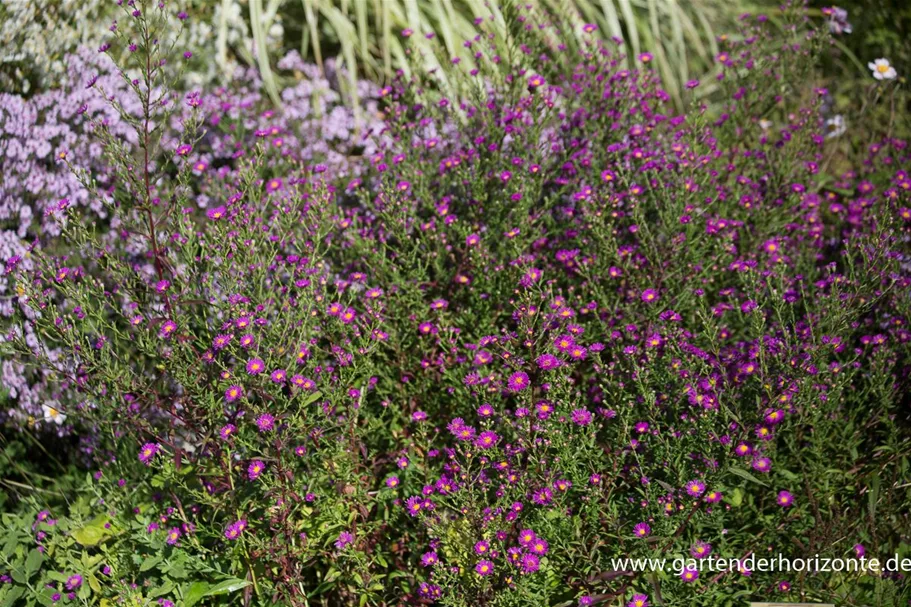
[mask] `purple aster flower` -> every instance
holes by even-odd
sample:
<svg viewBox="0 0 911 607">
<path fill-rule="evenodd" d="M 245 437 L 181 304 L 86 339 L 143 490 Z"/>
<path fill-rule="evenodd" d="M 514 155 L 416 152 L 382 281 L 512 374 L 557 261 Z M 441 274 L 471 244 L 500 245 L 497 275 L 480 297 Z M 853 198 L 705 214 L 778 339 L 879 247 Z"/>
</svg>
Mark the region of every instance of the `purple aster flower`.
<svg viewBox="0 0 911 607">
<path fill-rule="evenodd" d="M 78 574 L 74 574 L 67 579 L 66 584 L 67 589 L 72 591 L 77 589 L 82 586 L 83 581 L 83 577 Z"/>
<path fill-rule="evenodd" d="M 549 488 L 545 487 L 538 490 L 532 495 L 532 501 L 539 505 L 547 505 L 551 503 L 553 495 L 552 491 Z"/>
<path fill-rule="evenodd" d="M 699 572 L 696 568 L 692 567 L 687 567 L 681 572 L 680 576 L 681 580 L 687 583 L 695 582 L 699 577 Z"/>
<path fill-rule="evenodd" d="M 439 559 L 437 553 L 433 551 L 430 551 L 423 554 L 421 558 L 421 562 L 424 567 L 429 567 L 434 565 L 438 563 Z"/>
<path fill-rule="evenodd" d="M 167 536 L 166 543 L 169 545 L 175 545 L 178 543 L 181 533 L 180 528 L 174 527 L 168 531 Z"/>
<path fill-rule="evenodd" d="M 225 392 L 225 398 L 226 402 L 233 402 L 243 397 L 243 390 L 241 386 L 235 385 L 231 385 Z"/>
<path fill-rule="evenodd" d="M 151 463 L 152 459 L 158 454 L 160 447 L 157 443 L 147 443 L 142 446 L 139 455 L 139 460 L 148 467 Z"/>
<path fill-rule="evenodd" d="M 476 447 L 483 449 L 491 448 L 496 444 L 500 437 L 493 431 L 485 431 L 480 434 L 474 443 Z"/>
<path fill-rule="evenodd" d="M 540 567 L 540 558 L 536 555 L 531 553 L 527 553 L 522 556 L 521 563 L 522 572 L 526 574 L 531 574 L 537 572 Z"/>
<path fill-rule="evenodd" d="M 170 337 L 177 329 L 177 324 L 173 321 L 169 320 L 163 323 L 159 331 L 159 336 L 166 339 Z"/>
<path fill-rule="evenodd" d="M 518 537 L 518 541 L 520 545 L 526 548 L 530 547 L 537 537 L 534 531 L 530 529 L 525 529 L 520 532 Z"/>
<path fill-rule="evenodd" d="M 794 502 L 794 498 L 792 494 L 785 490 L 783 490 L 778 493 L 776 501 L 778 505 L 784 507 L 788 507 L 792 506 Z"/>
<path fill-rule="evenodd" d="M 586 409 L 581 409 L 573 410 L 572 415 L 572 421 L 576 424 L 580 426 L 585 426 L 591 423 L 593 418 L 592 413 Z"/>
<path fill-rule="evenodd" d="M 508 389 L 513 392 L 518 392 L 523 390 L 529 386 L 529 378 L 527 374 L 523 372 L 515 372 L 510 377 L 508 381 Z"/>
<path fill-rule="evenodd" d="M 556 357 L 550 354 L 543 354 L 536 359 L 536 362 L 539 368 L 543 370 L 550 370 L 558 368 L 561 364 L 560 360 Z"/>
<path fill-rule="evenodd" d="M 246 527 L 246 520 L 240 520 L 233 523 L 226 528 L 224 535 L 225 538 L 229 540 L 234 540 L 238 539 L 243 531 Z"/>
<path fill-rule="evenodd" d="M 539 537 L 533 542 L 529 548 L 530 552 L 538 556 L 542 556 L 547 554 L 549 547 L 548 542 L 542 538 Z"/>
<path fill-rule="evenodd" d="M 648 599 L 647 595 L 641 594 L 634 594 L 629 602 L 628 601 L 627 607 L 648 607 Z"/>
<path fill-rule="evenodd" d="M 264 371 L 265 367 L 265 363 L 261 359 L 256 358 L 249 360 L 246 366 L 246 370 L 248 374 L 252 375 L 256 375 Z"/>
<path fill-rule="evenodd" d="M 695 497 L 699 497 L 705 491 L 706 487 L 704 483 L 700 480 L 691 480 L 686 485 L 686 491 L 690 496 Z"/>
<path fill-rule="evenodd" d="M 752 463 L 752 467 L 755 471 L 766 473 L 771 469 L 771 460 L 767 457 L 761 456 L 753 459 Z"/>
<path fill-rule="evenodd" d="M 412 517 L 416 516 L 420 513 L 423 508 L 423 497 L 419 496 L 412 496 L 406 500 L 405 506 L 408 512 Z"/>
<path fill-rule="evenodd" d="M 335 545 L 337 549 L 342 550 L 346 548 L 349 545 L 354 542 L 354 536 L 350 532 L 346 531 L 342 531 L 334 545 Z"/>
<path fill-rule="evenodd" d="M 634 526 L 633 530 L 634 534 L 638 537 L 644 537 L 648 536 L 651 532 L 651 528 L 646 522 L 641 522 Z"/>
<path fill-rule="evenodd" d="M 486 576 L 491 574 L 494 570 L 494 566 L 492 562 L 488 560 L 481 560 L 476 564 L 475 570 L 481 577 Z"/>
<path fill-rule="evenodd" d="M 268 413 L 264 413 L 259 416 L 255 422 L 260 432 L 265 432 L 270 431 L 274 429 L 275 421 L 274 416 Z"/>
<path fill-rule="evenodd" d="M 706 557 L 710 555 L 712 551 L 712 546 L 705 542 L 701 541 L 697 541 L 690 549 L 690 553 L 693 558 L 701 559 Z"/>
<path fill-rule="evenodd" d="M 248 478 L 251 480 L 255 480 L 262 474 L 265 469 L 265 465 L 262 461 L 258 460 L 254 460 L 249 464 L 248 469 Z"/>
</svg>

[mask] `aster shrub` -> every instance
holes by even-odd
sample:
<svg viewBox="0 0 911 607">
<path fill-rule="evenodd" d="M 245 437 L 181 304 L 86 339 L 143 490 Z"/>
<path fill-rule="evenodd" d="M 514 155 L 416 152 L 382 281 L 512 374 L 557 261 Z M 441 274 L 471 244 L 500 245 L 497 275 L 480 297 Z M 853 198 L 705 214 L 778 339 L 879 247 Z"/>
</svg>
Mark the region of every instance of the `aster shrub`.
<svg viewBox="0 0 911 607">
<path fill-rule="evenodd" d="M 101 127 L 131 154 L 140 149 L 135 122 L 143 111 L 131 86 L 139 74 L 131 64 L 128 74 L 122 74 L 108 53 L 133 57 L 144 52 L 132 36 L 119 45 L 101 41 L 96 49 L 85 48 L 67 57 L 66 80 L 62 86 L 30 97 L 0 93 L 0 256 L 4 260 L 20 260 L 29 267 L 28 251 L 37 237 L 53 248 L 61 230 L 52 213 L 59 205 L 78 206 L 86 211 L 85 217 L 97 222 L 97 239 L 143 267 L 146 272 L 154 271 L 141 242 L 131 237 L 121 218 L 109 208 L 124 183 L 105 153 L 103 141 L 94 130 Z M 263 174 L 290 158 L 310 166 L 320 166 L 339 176 L 360 172 L 356 158 L 374 152 L 375 140 L 363 135 L 381 129 L 377 117 L 377 86 L 364 82 L 358 83 L 362 107 L 353 109 L 342 104 L 342 96 L 314 66 L 304 63 L 296 52 L 281 59 L 277 66 L 291 83 L 280 91 L 284 109 L 280 113 L 264 100 L 256 70 L 236 69 L 231 89 L 219 88 L 174 103 L 173 114 L 161 126 L 162 145 L 176 154 L 186 121 L 204 115 L 195 151 L 187 154 L 196 186 L 188 203 L 204 209 L 214 197 L 207 184 L 219 181 L 237 164 L 255 141 L 268 141 L 268 151 L 262 160 Z M 47 413 L 70 396 L 68 382 L 47 382 L 43 369 L 30 369 L 16 360 L 0 360 L 0 420 L 25 427 L 44 420 L 59 436 L 71 434 L 75 420 Z M 10 317 L 16 308 L 7 272 L 0 273 L 0 317 Z M 188 60 L 179 54 L 170 63 L 164 58 L 162 82 L 181 76 L 180 68 L 171 66 Z M 175 15 L 163 15 L 167 23 L 182 23 Z M 95 182 L 92 191 L 81 181 L 80 175 Z M 168 39 L 179 39 L 179 31 L 169 31 Z M 26 325 L 29 340 L 40 340 Z M 149 160 L 155 166 L 164 159 L 156 156 Z M 167 179 L 162 172 L 155 179 Z"/>
<path fill-rule="evenodd" d="M 137 48 L 129 86 L 138 114 L 113 106 L 135 133 L 131 142 L 99 121 L 93 127 L 118 186 L 102 191 L 91 169 L 73 168 L 89 199 L 105 205 L 107 223 L 64 201 L 48 212 L 60 235 L 36 238 L 28 258 L 7 261 L 20 323 L 7 330 L 7 351 L 72 389 L 54 406 L 94 437 L 93 473 L 81 489 L 88 496 L 64 527 L 48 525 L 34 507 L 9 524 L 10 590 L 35 600 L 99 573 L 119 583 L 79 586 L 86 602 L 119 596 L 128 585 L 136 602 L 215 599 L 247 604 L 635 605 L 734 605 L 746 600 L 836 600 L 840 603 L 891 605 L 909 597 L 901 572 L 701 571 L 706 558 L 909 556 L 909 409 L 911 179 L 907 142 L 871 125 L 872 143 L 854 152 L 852 169 L 833 175 L 819 89 L 807 87 L 826 38 L 792 8 L 785 33 L 769 34 L 762 17 L 745 17 L 741 33 L 727 37 L 717 58 L 724 95 L 716 112 L 700 105 L 678 115 L 655 73 L 628 71 L 620 41 L 603 42 L 594 27 L 579 44 L 562 36 L 560 19 L 508 4 L 502 8 L 516 33 L 504 42 L 482 26 L 467 44 L 475 61 L 452 69 L 470 92 L 462 99 L 442 98 L 436 73 L 396 80 L 378 92 L 383 127 L 364 131 L 359 170 L 347 172 L 283 150 L 291 135 L 261 125 L 251 138 L 237 137 L 229 160 L 206 133 L 214 118 L 231 133 L 255 120 L 242 111 L 223 117 L 208 93 L 186 95 L 167 89 L 155 67 L 162 57 L 146 9 L 129 21 Z M 625 558 L 666 558 L 668 567 L 637 570 Z M 105 240 L 107 224 L 116 222 L 122 242 Z M 96 529 L 88 545 L 75 534 Z"/>
</svg>

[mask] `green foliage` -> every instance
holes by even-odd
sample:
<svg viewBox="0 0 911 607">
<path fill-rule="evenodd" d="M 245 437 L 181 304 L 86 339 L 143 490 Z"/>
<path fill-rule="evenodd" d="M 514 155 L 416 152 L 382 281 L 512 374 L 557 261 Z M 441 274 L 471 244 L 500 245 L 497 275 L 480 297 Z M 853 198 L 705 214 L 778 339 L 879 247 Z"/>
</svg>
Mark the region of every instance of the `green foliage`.
<svg viewBox="0 0 911 607">
<path fill-rule="evenodd" d="M 752 19 L 721 44 L 720 114 L 711 117 L 699 104 L 678 116 L 658 74 L 629 70 L 617 50 L 594 37 L 569 38 L 566 22 L 509 4 L 478 32 L 461 95 L 424 104 L 424 91 L 455 80 L 454 72 L 413 71 L 382 89 L 385 125 L 359 179 L 339 181 L 269 128 L 232 142 L 237 152 L 214 171 L 196 169 L 212 145 L 206 127 L 242 134 L 258 106 L 204 115 L 197 95 L 176 93 L 159 67 L 167 50 L 156 44 L 154 4 L 116 33 L 139 47 L 126 71 L 139 111 L 121 115 L 135 130 L 135 146 L 96 122 L 112 180 L 102 187 L 88 170 L 78 176 L 110 216 L 102 221 L 63 201 L 47 211 L 59 221 L 61 237 L 38 240 L 27 258 L 8 262 L 20 314 L 4 334 L 15 357 L 79 387 L 64 409 L 95 438 L 92 467 L 70 499 L 38 513 L 40 494 L 24 498 L 17 514 L 4 514 L 4 559 L 11 581 L 0 587 L 0 600 L 44 603 L 67 585 L 84 603 L 173 601 L 183 604 L 379 605 L 437 603 L 454 607 L 628 603 L 638 593 L 663 606 L 732 605 L 749 597 L 892 605 L 909 598 L 908 584 L 894 574 L 733 571 L 688 580 L 672 570 L 636 572 L 616 559 L 722 557 L 908 555 L 911 323 L 911 181 L 907 143 L 894 138 L 891 123 L 867 126 L 875 145 L 845 150 L 827 144 L 820 93 L 809 85 L 828 38 L 804 27 L 801 12 L 785 13 L 780 32 Z M 898 82 L 879 82 L 870 103 L 906 97 Z M 180 103 L 190 105 L 176 137 L 164 134 Z M 415 60 L 426 39 L 416 34 L 402 54 Z M 830 166 L 843 153 L 854 172 L 838 174 Z"/>
<path fill-rule="evenodd" d="M 338 55 L 342 68 L 353 83 L 359 73 L 374 78 L 391 78 L 399 68 L 410 77 L 413 66 L 424 72 L 440 70 L 445 79 L 446 67 L 454 59 L 471 62 L 472 52 L 463 44 L 475 37 L 476 20 L 489 21 L 496 25 L 492 29 L 503 40 L 509 29 L 522 27 L 503 14 L 510 6 L 474 0 L 430 0 L 419 2 L 403 0 L 303 0 L 272 3 L 285 24 L 288 37 L 300 36 L 302 56 L 313 58 L 322 67 L 324 58 Z M 686 82 L 715 71 L 718 32 L 732 27 L 738 17 L 752 8 L 751 4 L 738 0 L 734 2 L 658 0 L 536 0 L 530 4 L 566 22 L 564 42 L 580 44 L 589 34 L 582 29 L 585 24 L 597 24 L 599 36 L 620 38 L 627 42 L 629 68 L 642 67 L 639 54 L 649 52 L 654 55 L 654 66 L 678 107 L 683 107 Z M 406 42 L 401 33 L 409 29 L 413 40 Z M 706 87 L 700 94 L 710 94 L 713 87 Z M 418 55 L 417 62 L 409 59 L 411 52 Z"/>
</svg>

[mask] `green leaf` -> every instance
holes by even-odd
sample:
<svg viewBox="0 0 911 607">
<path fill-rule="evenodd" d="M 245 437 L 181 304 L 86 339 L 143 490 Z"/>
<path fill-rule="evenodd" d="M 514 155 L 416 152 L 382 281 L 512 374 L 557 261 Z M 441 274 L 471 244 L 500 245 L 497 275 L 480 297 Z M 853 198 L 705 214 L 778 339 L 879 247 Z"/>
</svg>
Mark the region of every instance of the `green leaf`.
<svg viewBox="0 0 911 607">
<path fill-rule="evenodd" d="M 732 496 L 730 502 L 732 506 L 737 507 L 741 506 L 743 501 L 743 491 L 739 488 L 735 488 Z"/>
<path fill-rule="evenodd" d="M 221 582 L 207 591 L 204 596 L 214 596 L 228 594 L 236 591 L 251 585 L 251 581 L 243 580 L 238 578 L 234 578 Z"/>
<path fill-rule="evenodd" d="M 174 582 L 170 580 L 167 580 L 159 587 L 151 589 L 148 593 L 148 598 L 156 598 L 167 594 L 173 591 L 175 586 Z"/>
<path fill-rule="evenodd" d="M 29 578 L 37 571 L 39 570 L 44 560 L 43 554 L 36 549 L 32 549 L 29 553 L 26 562 L 26 574 Z"/>
<path fill-rule="evenodd" d="M 778 473 L 790 481 L 795 481 L 795 482 L 799 480 L 799 476 L 792 472 L 788 470 L 784 469 L 778 469 Z"/>
<path fill-rule="evenodd" d="M 872 486 L 868 494 L 868 508 L 871 521 L 875 519 L 876 509 L 881 483 L 880 477 L 878 475 L 873 477 L 872 482 Z"/>
<path fill-rule="evenodd" d="M 94 546 L 101 542 L 105 538 L 106 534 L 104 528 L 90 527 L 85 527 L 73 532 L 72 536 L 78 543 L 84 546 Z"/>
<path fill-rule="evenodd" d="M 80 544 L 84 546 L 94 546 L 100 543 L 112 535 L 112 530 L 104 527 L 111 520 L 106 516 L 99 516 L 87 525 L 73 532 L 72 537 Z"/>
<path fill-rule="evenodd" d="M 300 406 L 303 407 L 311 404 L 323 396 L 320 391 L 316 391 L 303 399 Z"/>
<path fill-rule="evenodd" d="M 3 555 L 7 558 L 11 558 L 15 552 L 19 544 L 19 538 L 14 534 L 9 537 L 4 545 L 3 551 Z"/>
<path fill-rule="evenodd" d="M 25 588 L 20 586 L 13 586 L 6 595 L 1 604 L 0 602 L 0 607 L 11 607 L 16 604 L 16 602 L 25 592 Z"/>
<path fill-rule="evenodd" d="M 186 607 L 191 607 L 197 603 L 203 598 L 205 597 L 207 592 L 210 588 L 209 584 L 199 581 L 190 584 L 189 588 L 184 591 L 183 596 L 183 602 Z"/>
<path fill-rule="evenodd" d="M 728 471 L 744 479 L 754 482 L 763 486 L 768 487 L 766 483 L 760 480 L 750 473 L 743 469 L 731 466 Z"/>
<path fill-rule="evenodd" d="M 149 570 L 156 566 L 162 561 L 162 557 L 160 555 L 151 557 L 144 560 L 140 566 L 140 572 L 144 572 Z"/>
</svg>

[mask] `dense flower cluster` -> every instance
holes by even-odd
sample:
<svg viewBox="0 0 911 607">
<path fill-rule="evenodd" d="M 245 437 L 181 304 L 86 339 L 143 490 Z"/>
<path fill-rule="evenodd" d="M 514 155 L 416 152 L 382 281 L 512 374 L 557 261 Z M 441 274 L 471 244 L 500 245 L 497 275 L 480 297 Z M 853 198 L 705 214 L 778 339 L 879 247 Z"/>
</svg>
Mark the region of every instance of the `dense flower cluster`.
<svg viewBox="0 0 911 607">
<path fill-rule="evenodd" d="M 99 126 L 132 149 L 138 145 L 136 128 L 130 121 L 142 111 L 132 90 L 107 54 L 85 48 L 69 57 L 66 85 L 28 98 L 0 92 L 0 211 L 0 256 L 8 265 L 31 266 L 27 256 L 36 236 L 57 236 L 61 232 L 53 212 L 74 205 L 86 208 L 104 227 L 103 241 L 137 257 L 143 246 L 129 240 L 123 223 L 108 207 L 123 184 L 104 154 L 103 142 L 94 134 Z M 267 108 L 256 71 L 238 69 L 232 89 L 219 89 L 205 96 L 191 92 L 171 119 L 161 144 L 191 162 L 198 186 L 193 203 L 205 209 L 213 198 L 205 179 L 208 174 L 219 183 L 255 141 L 266 141 L 271 149 L 264 163 L 281 172 L 293 161 L 340 176 L 359 173 L 359 157 L 372 154 L 379 138 L 365 136 L 380 131 L 376 98 L 377 88 L 363 81 L 358 92 L 364 106 L 351 110 L 315 66 L 305 64 L 295 52 L 279 61 L 278 68 L 298 75 L 294 83 L 280 92 L 285 106 L 281 114 Z M 65 384 L 48 385 L 42 374 L 29 373 L 18 361 L 2 360 L 0 368 L 10 400 L 0 416 L 24 424 L 43 420 L 58 423 L 57 433 L 68 433 L 71 427 L 41 407 L 55 404 L 67 390 Z M 202 137 L 194 146 L 176 143 L 190 115 L 205 116 Z M 6 272 L 0 272 L 0 316 L 10 316 L 15 310 Z M 272 190 L 279 189 L 287 178 L 276 173 L 269 183 Z M 82 177 L 89 174 L 99 190 L 91 196 Z M 219 214 L 219 206 L 208 210 L 210 218 Z M 151 264 L 145 264 L 145 272 L 153 272 Z"/>
<path fill-rule="evenodd" d="M 184 94 L 158 149 L 149 142 L 156 86 L 133 87 L 138 130 L 126 143 L 116 124 L 93 123 L 109 154 L 95 185 L 85 181 L 84 203 L 52 206 L 29 261 L 9 260 L 20 323 L 8 336 L 22 363 L 37 360 L 48 375 L 73 387 L 53 410 L 99 428 L 94 481 L 114 530 L 127 529 L 140 555 L 109 556 L 112 577 L 153 583 L 149 571 L 172 572 L 170 560 L 205 554 L 258 598 L 302 606 L 321 594 L 329 601 L 461 605 L 715 605 L 749 596 L 832 598 L 856 579 L 737 569 L 716 576 L 699 569 L 705 559 L 765 553 L 893 554 L 907 540 L 909 487 L 896 481 L 906 472 L 911 356 L 911 175 L 908 142 L 879 133 L 854 166 L 836 166 L 817 89 L 784 97 L 766 86 L 771 79 L 798 88 L 809 75 L 822 34 L 794 26 L 777 46 L 761 18 L 745 17 L 742 36 L 725 40 L 717 58 L 725 97 L 715 114 L 700 106 L 678 115 L 655 73 L 626 70 L 621 41 L 602 41 L 593 27 L 583 47 L 564 44 L 557 24 L 549 46 L 538 35 L 502 42 L 479 21 L 464 98 L 433 97 L 434 75 L 387 84 L 368 113 L 383 112 L 383 126 L 355 128 L 353 114 L 315 111 L 312 80 L 286 90 L 285 115 L 257 111 L 255 90 Z M 614 558 L 669 555 L 688 559 L 682 571 L 660 576 L 614 568 Z M 97 201 L 119 239 L 97 236 L 84 221 Z M 551 19 L 524 8 L 507 15 L 531 31 Z M 878 578 L 878 592 L 908 592 L 899 574 Z M 42 520 L 40 546 L 64 541 Z M 153 38 L 143 17 L 135 16 L 138 39 Z M 286 68 L 308 70 L 291 56 Z"/>
</svg>

